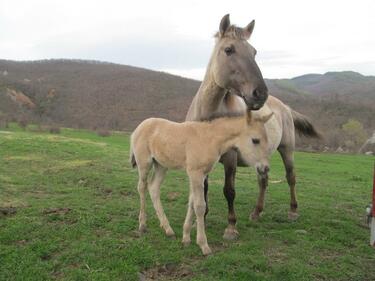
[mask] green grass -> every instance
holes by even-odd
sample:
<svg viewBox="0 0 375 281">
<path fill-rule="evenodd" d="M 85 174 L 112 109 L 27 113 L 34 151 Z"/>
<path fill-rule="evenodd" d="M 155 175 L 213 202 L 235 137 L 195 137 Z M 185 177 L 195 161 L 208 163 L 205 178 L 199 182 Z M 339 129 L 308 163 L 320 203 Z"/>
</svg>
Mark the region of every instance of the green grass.
<svg viewBox="0 0 375 281">
<path fill-rule="evenodd" d="M 267 192 L 265 213 L 257 223 L 248 221 L 250 210 L 254 207 L 258 190 L 253 169 L 239 167 L 236 185 L 236 208 L 238 219 L 239 240 L 232 242 L 223 241 L 222 235 L 226 226 L 227 206 L 222 192 L 223 180 L 223 167 L 218 165 L 210 177 L 210 212 L 207 219 L 207 237 L 214 254 L 204 258 L 195 242 L 188 248 L 181 247 L 182 226 L 186 210 L 188 187 L 187 178 L 183 172 L 170 171 L 162 189 L 162 200 L 168 217 L 177 235 L 177 240 L 168 239 L 160 228 L 151 203 L 148 197 L 148 233 L 141 238 L 137 234 L 139 202 L 136 188 L 137 174 L 128 164 L 129 139 L 127 134 L 118 133 L 106 138 L 100 137 L 91 132 L 63 129 L 61 135 L 54 135 L 21 130 L 13 125 L 9 130 L 0 132 L 0 207 L 17 207 L 17 213 L 0 217 L 0 280 L 138 280 L 140 271 L 147 277 L 164 280 L 375 280 L 375 250 L 369 247 L 369 230 L 364 227 L 364 212 L 371 195 L 374 158 L 356 155 L 345 155 L 296 153 L 296 162 L 300 216 L 297 222 L 288 222 L 289 192 L 280 158 L 276 153 L 272 160 L 270 177 L 271 183 Z"/>
</svg>

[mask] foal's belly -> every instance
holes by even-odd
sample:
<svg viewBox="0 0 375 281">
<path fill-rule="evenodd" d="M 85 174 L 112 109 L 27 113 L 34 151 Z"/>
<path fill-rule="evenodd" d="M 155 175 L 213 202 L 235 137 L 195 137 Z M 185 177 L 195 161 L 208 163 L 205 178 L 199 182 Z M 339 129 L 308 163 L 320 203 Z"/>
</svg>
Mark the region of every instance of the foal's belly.
<svg viewBox="0 0 375 281">
<path fill-rule="evenodd" d="M 185 157 L 180 156 L 175 154 L 171 154 L 160 152 L 156 152 L 152 153 L 152 158 L 161 165 L 166 168 L 171 169 L 185 169 Z"/>
</svg>

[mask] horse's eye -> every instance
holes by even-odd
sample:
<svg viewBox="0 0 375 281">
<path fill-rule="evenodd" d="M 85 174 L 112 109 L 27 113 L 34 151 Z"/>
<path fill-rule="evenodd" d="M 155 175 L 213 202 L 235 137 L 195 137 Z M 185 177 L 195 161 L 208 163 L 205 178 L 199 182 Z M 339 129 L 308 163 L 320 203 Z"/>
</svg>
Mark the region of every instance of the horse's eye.
<svg viewBox="0 0 375 281">
<path fill-rule="evenodd" d="M 233 54 L 234 52 L 234 48 L 232 47 L 226 47 L 224 50 L 227 56 L 229 56 Z"/>
<path fill-rule="evenodd" d="M 256 138 L 253 138 L 252 140 L 253 144 L 259 144 L 260 143 L 260 139 Z"/>
</svg>

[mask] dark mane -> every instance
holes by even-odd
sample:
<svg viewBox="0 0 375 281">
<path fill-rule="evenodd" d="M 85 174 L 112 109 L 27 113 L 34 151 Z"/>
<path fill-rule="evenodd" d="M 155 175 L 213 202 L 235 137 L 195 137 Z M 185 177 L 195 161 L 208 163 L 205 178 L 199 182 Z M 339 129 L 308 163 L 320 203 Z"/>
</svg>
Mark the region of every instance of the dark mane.
<svg viewBox="0 0 375 281">
<path fill-rule="evenodd" d="M 230 118 L 243 117 L 244 115 L 244 113 L 238 112 L 215 112 L 208 117 L 200 120 L 200 121 L 205 122 L 210 122 L 217 119 L 224 118 Z"/>
<path fill-rule="evenodd" d="M 230 25 L 222 36 L 220 33 L 221 32 L 217 32 L 214 37 L 217 38 L 229 38 L 234 39 L 247 40 L 247 38 L 243 29 L 234 25 Z"/>
</svg>

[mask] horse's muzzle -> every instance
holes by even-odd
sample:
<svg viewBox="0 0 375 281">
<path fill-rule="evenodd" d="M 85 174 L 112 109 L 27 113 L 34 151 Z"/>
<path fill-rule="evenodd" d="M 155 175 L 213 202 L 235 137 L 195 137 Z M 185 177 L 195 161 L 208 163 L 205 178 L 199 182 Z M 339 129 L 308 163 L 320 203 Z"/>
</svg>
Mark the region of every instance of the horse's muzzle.
<svg viewBox="0 0 375 281">
<path fill-rule="evenodd" d="M 268 91 L 267 87 L 263 87 L 261 88 L 256 88 L 251 95 L 245 96 L 243 96 L 245 102 L 249 110 L 258 110 L 263 106 L 266 101 L 268 97 Z"/>
</svg>

